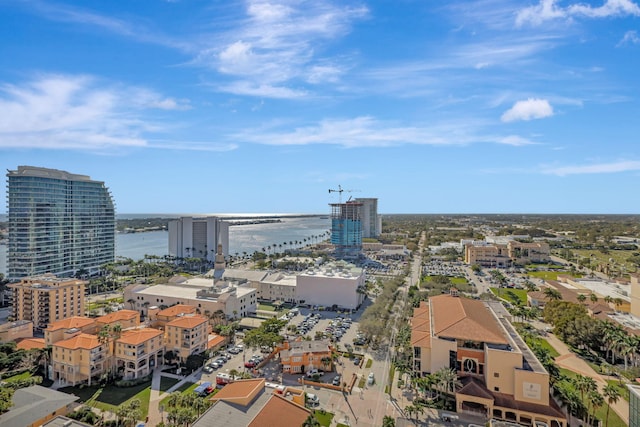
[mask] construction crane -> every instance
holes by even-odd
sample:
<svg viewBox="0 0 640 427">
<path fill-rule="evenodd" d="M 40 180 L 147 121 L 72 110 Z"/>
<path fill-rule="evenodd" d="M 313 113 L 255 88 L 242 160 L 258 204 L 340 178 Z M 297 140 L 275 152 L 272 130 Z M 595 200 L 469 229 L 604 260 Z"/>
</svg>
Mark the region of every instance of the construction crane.
<svg viewBox="0 0 640 427">
<path fill-rule="evenodd" d="M 342 193 L 345 192 L 350 192 L 348 193 L 354 192 L 358 192 L 361 190 L 346 190 L 341 187 L 341 185 L 338 185 L 338 189 L 329 189 L 328 192 L 331 193 L 338 193 L 339 195 L 339 202 L 341 205 L 341 201 Z"/>
</svg>

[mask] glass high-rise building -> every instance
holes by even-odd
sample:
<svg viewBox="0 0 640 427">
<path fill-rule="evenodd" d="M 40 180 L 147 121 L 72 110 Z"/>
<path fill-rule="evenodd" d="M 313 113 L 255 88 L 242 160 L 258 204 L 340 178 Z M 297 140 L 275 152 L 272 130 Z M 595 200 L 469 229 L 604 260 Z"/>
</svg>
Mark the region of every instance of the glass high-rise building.
<svg viewBox="0 0 640 427">
<path fill-rule="evenodd" d="M 8 170 L 7 175 L 7 197 L 9 228 L 8 261 L 7 277 L 13 279 L 49 273 L 62 277 L 70 276 L 83 269 L 91 273 L 96 271 L 101 265 L 115 261 L 115 208 L 110 192 L 103 182 L 91 180 L 89 176 L 73 174 L 58 170 L 27 166 L 19 166 L 17 170 Z"/>
</svg>

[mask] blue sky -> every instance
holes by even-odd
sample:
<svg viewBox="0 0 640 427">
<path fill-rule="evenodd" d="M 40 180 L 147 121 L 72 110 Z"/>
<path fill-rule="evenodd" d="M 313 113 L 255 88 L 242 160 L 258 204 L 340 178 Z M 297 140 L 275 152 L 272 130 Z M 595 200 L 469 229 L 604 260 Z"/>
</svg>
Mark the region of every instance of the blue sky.
<svg viewBox="0 0 640 427">
<path fill-rule="evenodd" d="M 307 1 L 149 0 L 106 2 L 22 1 L 0 0 L 0 167 L 4 170 L 27 164 L 62 169 L 107 182 L 121 213 L 160 212 L 328 212 L 327 204 L 339 198 L 326 190 L 340 186 L 353 191 L 342 197 L 378 197 L 382 213 L 639 213 L 637 186 L 640 169 L 640 78 L 640 2 L 628 0 L 351 1 Z"/>
</svg>

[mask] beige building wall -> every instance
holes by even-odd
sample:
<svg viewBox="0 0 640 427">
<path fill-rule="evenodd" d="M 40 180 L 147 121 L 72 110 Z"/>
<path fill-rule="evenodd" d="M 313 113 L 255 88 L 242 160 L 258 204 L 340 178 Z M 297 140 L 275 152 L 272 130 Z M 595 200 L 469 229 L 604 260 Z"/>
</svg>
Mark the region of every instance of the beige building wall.
<svg viewBox="0 0 640 427">
<path fill-rule="evenodd" d="M 431 344 L 432 346 L 430 354 L 430 368 L 429 373 L 433 373 L 443 368 L 449 368 L 449 361 L 450 351 L 457 351 L 457 342 L 448 340 L 441 339 L 436 337 L 432 337 Z"/>
<path fill-rule="evenodd" d="M 499 350 L 486 347 L 485 366 L 485 376 L 487 390 L 514 395 L 515 373 L 516 369 L 520 369 L 522 365 L 523 356 L 521 352 Z"/>
<path fill-rule="evenodd" d="M 514 395 L 516 400 L 528 402 L 543 405 L 549 405 L 549 378 L 548 373 L 527 371 L 526 370 L 519 369 L 515 371 L 514 385 L 515 391 Z"/>
<path fill-rule="evenodd" d="M 20 321 L 11 322 L 1 325 L 0 326 L 0 342 L 4 343 L 16 340 L 22 338 L 33 338 L 33 322 L 26 320 L 18 320 Z"/>
<path fill-rule="evenodd" d="M 59 279 L 53 275 L 48 274 L 41 276 L 24 278 L 19 282 L 7 285 L 12 292 L 12 299 L 13 303 L 12 316 L 14 320 L 28 320 L 33 322 L 36 329 L 44 330 L 49 323 L 70 317 L 84 315 L 85 305 L 84 287 L 87 282 L 74 279 Z"/>
<path fill-rule="evenodd" d="M 630 306 L 630 310 L 631 314 L 636 315 L 634 316 L 640 317 L 640 277 L 637 275 L 631 275 L 630 292 L 631 301 Z"/>
<path fill-rule="evenodd" d="M 120 339 L 116 340 L 115 347 L 115 363 L 117 372 L 122 373 L 124 379 L 133 379 L 143 377 L 151 373 L 154 368 L 162 364 L 162 358 L 164 351 L 164 337 L 162 331 L 146 328 L 125 332 Z"/>
<path fill-rule="evenodd" d="M 74 385 L 80 382 L 87 381 L 91 384 L 91 377 L 100 375 L 106 370 L 108 362 L 108 353 L 107 346 L 98 342 L 96 337 L 90 338 L 91 336 L 82 333 L 84 340 L 83 346 L 74 346 L 73 341 L 75 337 L 68 340 L 61 341 L 53 345 L 52 352 L 53 377 L 54 381 L 60 381 L 64 383 L 70 383 Z"/>
<path fill-rule="evenodd" d="M 167 351 L 174 351 L 181 361 L 185 361 L 189 355 L 201 353 L 207 349 L 208 335 L 208 319 L 202 316 L 194 316 L 192 317 L 186 317 L 169 322 L 165 327 L 165 346 Z"/>
</svg>

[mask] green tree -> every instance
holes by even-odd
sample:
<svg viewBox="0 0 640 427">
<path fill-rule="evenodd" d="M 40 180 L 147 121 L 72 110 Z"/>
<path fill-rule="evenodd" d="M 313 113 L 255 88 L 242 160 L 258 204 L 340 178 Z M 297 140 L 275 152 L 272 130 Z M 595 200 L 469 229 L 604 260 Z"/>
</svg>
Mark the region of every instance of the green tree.
<svg viewBox="0 0 640 427">
<path fill-rule="evenodd" d="M 608 427 L 609 418 L 608 418 L 610 406 L 618 402 L 618 401 L 621 396 L 619 389 L 615 386 L 611 384 L 606 384 L 608 385 L 604 387 L 603 392 L 604 397 L 608 405 L 606 412 L 605 421 L 605 427 Z"/>
<path fill-rule="evenodd" d="M 385 415 L 383 418 L 382 423 L 382 427 L 395 427 L 395 421 L 392 416 Z"/>
</svg>

